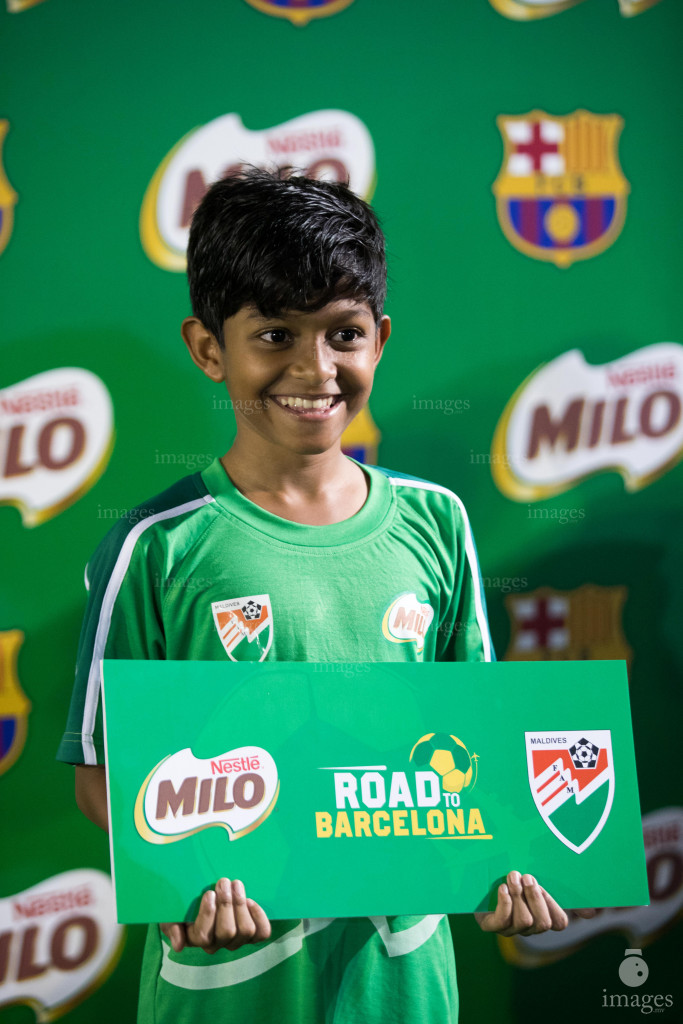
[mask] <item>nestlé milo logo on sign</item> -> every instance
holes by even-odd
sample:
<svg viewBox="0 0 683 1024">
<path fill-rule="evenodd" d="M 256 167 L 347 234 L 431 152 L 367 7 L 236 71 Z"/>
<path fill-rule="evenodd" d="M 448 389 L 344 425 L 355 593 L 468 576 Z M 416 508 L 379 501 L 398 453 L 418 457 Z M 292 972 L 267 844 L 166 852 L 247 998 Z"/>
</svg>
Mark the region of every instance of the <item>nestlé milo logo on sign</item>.
<svg viewBox="0 0 683 1024">
<path fill-rule="evenodd" d="M 194 756 L 189 747 L 165 758 L 154 767 L 142 784 L 135 803 L 135 826 L 140 836 L 149 843 L 159 844 L 173 843 L 211 827 L 224 828 L 230 839 L 237 839 L 256 829 L 272 812 L 279 794 L 279 781 L 276 763 L 267 751 L 257 746 L 246 746 L 209 758 L 201 759 Z"/>
</svg>

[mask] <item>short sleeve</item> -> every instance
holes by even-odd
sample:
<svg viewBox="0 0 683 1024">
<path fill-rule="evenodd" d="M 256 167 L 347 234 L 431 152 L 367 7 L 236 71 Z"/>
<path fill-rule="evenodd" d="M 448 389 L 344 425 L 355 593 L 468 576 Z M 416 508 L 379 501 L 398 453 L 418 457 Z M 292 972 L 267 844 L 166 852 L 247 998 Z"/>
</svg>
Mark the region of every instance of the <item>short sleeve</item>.
<svg viewBox="0 0 683 1024">
<path fill-rule="evenodd" d="M 494 661 L 495 657 L 489 629 L 484 591 L 475 544 L 466 511 L 460 500 L 453 495 L 452 511 L 452 531 L 453 587 L 449 609 L 440 628 L 443 646 L 437 653 L 437 661 Z"/>
<path fill-rule="evenodd" d="M 89 588 L 87 605 L 80 636 L 75 677 L 66 729 L 56 756 L 59 760 L 74 764 L 104 764 L 104 747 L 101 701 L 101 661 L 105 658 L 136 659 L 164 659 L 165 644 L 161 610 L 159 559 L 155 558 L 154 537 L 125 523 L 119 523 L 99 546 L 86 571 L 86 584 Z"/>
</svg>

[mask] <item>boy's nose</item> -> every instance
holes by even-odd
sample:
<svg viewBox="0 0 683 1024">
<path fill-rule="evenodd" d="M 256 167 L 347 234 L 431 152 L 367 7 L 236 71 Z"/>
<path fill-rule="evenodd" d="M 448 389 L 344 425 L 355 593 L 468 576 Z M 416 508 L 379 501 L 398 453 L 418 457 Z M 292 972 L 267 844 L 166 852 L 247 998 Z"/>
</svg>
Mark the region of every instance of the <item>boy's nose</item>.
<svg viewBox="0 0 683 1024">
<path fill-rule="evenodd" d="M 293 376 L 305 382 L 310 386 L 319 386 L 328 380 L 336 377 L 336 369 L 332 354 L 326 344 L 325 339 L 315 339 L 297 346 L 295 357 L 290 369 Z"/>
</svg>

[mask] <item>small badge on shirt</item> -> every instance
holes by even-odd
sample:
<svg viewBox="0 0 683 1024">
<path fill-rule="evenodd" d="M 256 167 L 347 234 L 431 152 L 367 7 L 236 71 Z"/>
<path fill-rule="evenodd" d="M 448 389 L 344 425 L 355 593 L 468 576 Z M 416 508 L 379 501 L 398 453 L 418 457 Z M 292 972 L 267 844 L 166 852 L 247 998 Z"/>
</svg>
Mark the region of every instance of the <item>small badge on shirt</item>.
<svg viewBox="0 0 683 1024">
<path fill-rule="evenodd" d="M 382 624 L 382 631 L 386 639 L 394 643 L 401 643 L 414 642 L 418 653 L 422 652 L 426 633 L 434 617 L 434 610 L 429 603 L 423 603 L 418 600 L 417 596 L 414 592 L 401 594 L 392 601 L 385 613 Z"/>
<path fill-rule="evenodd" d="M 272 608 L 269 595 L 263 594 L 225 600 L 212 603 L 213 618 L 220 639 L 229 658 L 235 662 L 254 661 L 264 661 L 272 644 L 273 630 Z"/>
</svg>

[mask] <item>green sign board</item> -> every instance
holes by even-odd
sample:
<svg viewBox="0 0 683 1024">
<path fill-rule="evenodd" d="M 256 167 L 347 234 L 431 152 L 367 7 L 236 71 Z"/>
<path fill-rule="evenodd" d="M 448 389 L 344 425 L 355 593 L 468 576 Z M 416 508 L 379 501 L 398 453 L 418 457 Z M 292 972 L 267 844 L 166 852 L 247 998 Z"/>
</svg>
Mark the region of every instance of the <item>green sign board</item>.
<svg viewBox="0 0 683 1024">
<path fill-rule="evenodd" d="M 648 896 L 625 666 L 619 662 L 376 664 L 239 663 L 106 660 L 103 666 L 113 865 L 119 921 L 192 920 L 202 892 L 223 876 L 239 878 L 271 918 L 366 916 L 486 910 L 501 878 L 512 869 L 533 873 L 563 907 L 646 905 Z"/>
</svg>

